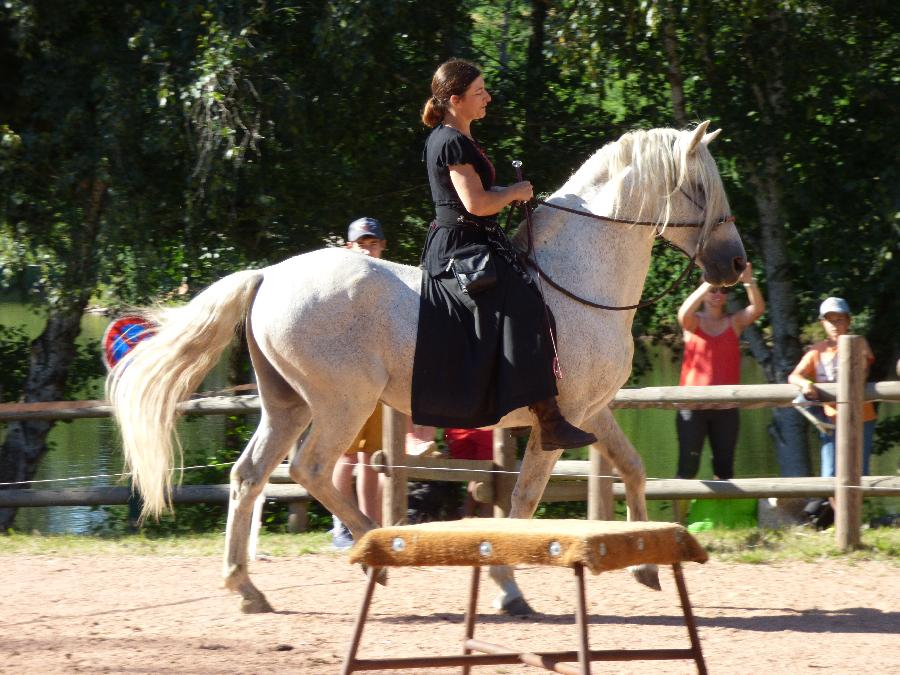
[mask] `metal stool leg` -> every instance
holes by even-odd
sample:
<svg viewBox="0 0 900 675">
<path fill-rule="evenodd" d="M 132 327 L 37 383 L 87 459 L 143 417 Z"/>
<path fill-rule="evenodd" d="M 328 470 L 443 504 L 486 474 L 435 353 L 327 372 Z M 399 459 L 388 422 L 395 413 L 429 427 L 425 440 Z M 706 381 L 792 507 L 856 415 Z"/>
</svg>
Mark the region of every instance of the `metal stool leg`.
<svg viewBox="0 0 900 675">
<path fill-rule="evenodd" d="M 681 563 L 677 562 L 672 565 L 675 579 L 684 614 L 685 622 L 689 635 L 691 645 L 695 661 L 699 675 L 706 675 L 707 671 L 702 653 L 699 637 L 691 605 L 682 572 Z"/>
<path fill-rule="evenodd" d="M 481 568 L 475 565 L 472 570 L 469 598 L 465 621 L 464 654 L 471 654 L 472 650 L 466 646 L 468 640 L 473 638 L 477 612 L 477 602 L 479 591 L 480 574 Z M 462 675 L 469 675 L 471 668 L 468 664 L 462 666 Z"/>
<path fill-rule="evenodd" d="M 574 569 L 576 580 L 576 624 L 578 632 L 578 641 L 579 662 L 581 675 L 590 675 L 591 671 L 591 658 L 588 641 L 588 631 L 586 605 L 586 597 L 584 575 L 584 566 L 580 564 L 575 564 Z"/>
<path fill-rule="evenodd" d="M 343 667 L 341 671 L 341 675 L 350 675 L 355 669 L 356 656 L 367 617 L 377 578 L 381 568 L 373 567 L 368 570 L 368 580 L 362 604 L 355 625 L 351 642 Z"/>
</svg>

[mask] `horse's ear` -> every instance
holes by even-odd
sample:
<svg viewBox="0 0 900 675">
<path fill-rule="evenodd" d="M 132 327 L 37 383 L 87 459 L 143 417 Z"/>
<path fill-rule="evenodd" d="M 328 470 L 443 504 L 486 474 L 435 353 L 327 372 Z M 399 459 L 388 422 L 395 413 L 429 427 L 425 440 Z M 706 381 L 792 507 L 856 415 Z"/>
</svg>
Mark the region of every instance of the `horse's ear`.
<svg viewBox="0 0 900 675">
<path fill-rule="evenodd" d="M 704 135 L 711 121 L 707 120 L 698 125 L 693 131 L 691 138 L 688 144 L 687 153 L 689 155 L 695 152 L 704 138 Z"/>
<path fill-rule="evenodd" d="M 716 139 L 721 132 L 721 128 L 714 131 L 705 134 L 702 140 L 703 144 L 708 146 L 712 141 Z"/>
</svg>

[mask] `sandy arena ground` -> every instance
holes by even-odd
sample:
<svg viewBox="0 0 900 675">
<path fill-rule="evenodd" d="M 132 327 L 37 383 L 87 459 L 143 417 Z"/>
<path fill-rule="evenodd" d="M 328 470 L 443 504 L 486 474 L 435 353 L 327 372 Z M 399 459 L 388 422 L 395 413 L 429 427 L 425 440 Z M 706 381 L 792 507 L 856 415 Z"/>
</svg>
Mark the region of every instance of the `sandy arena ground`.
<svg viewBox="0 0 900 675">
<path fill-rule="evenodd" d="M 251 567 L 253 578 L 277 611 L 266 615 L 240 615 L 237 597 L 220 589 L 219 562 L 210 558 L 1 556 L 6 589 L 0 597 L 0 673 L 338 673 L 364 588 L 364 575 L 337 553 L 257 560 Z M 685 573 L 710 673 L 900 673 L 900 568 L 885 562 L 848 563 L 829 559 L 819 564 L 742 565 L 717 562 L 685 565 Z M 387 588 L 378 587 L 359 657 L 418 655 L 425 652 L 453 653 L 461 637 L 469 570 L 458 568 L 421 568 L 392 571 Z M 639 587 L 624 570 L 588 578 L 591 648 L 689 647 L 670 569 L 662 569 L 662 593 Z M 575 648 L 573 577 L 569 569 L 526 567 L 519 571 L 520 584 L 538 614 L 528 618 L 497 616 L 490 608 L 494 585 L 483 582 L 480 609 L 486 613 L 476 628 L 476 637 L 510 646 L 563 650 Z M 691 661 L 595 663 L 593 673 L 695 673 Z M 474 673 L 539 672 L 522 666 L 475 667 Z"/>
</svg>

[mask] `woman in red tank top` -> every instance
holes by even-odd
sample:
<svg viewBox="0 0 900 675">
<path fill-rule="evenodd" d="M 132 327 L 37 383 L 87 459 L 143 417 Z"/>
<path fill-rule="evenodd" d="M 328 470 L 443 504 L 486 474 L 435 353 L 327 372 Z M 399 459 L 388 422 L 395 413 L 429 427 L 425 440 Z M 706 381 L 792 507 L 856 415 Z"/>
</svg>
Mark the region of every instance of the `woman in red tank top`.
<svg viewBox="0 0 900 675">
<path fill-rule="evenodd" d="M 682 304 L 678 313 L 678 321 L 683 330 L 684 350 L 680 381 L 680 386 L 694 386 L 738 384 L 740 380 L 740 360 L 739 337 L 743 330 L 757 320 L 765 310 L 765 301 L 752 275 L 752 266 L 748 263 L 740 278 L 747 293 L 749 304 L 742 309 L 729 314 L 726 305 L 728 289 L 715 288 L 704 282 Z M 734 452 L 739 428 L 738 408 L 710 410 L 678 410 L 676 424 L 679 443 L 678 478 L 694 478 L 698 470 L 703 444 L 708 436 L 712 452 L 713 473 L 716 479 L 727 480 L 733 477 Z"/>
</svg>

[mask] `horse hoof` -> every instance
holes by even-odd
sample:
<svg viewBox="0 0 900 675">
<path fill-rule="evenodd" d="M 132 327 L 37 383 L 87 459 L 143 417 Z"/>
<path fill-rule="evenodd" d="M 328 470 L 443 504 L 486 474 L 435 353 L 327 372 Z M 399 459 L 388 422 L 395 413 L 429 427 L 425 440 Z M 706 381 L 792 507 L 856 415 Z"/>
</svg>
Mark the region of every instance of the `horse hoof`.
<svg viewBox="0 0 900 675">
<path fill-rule="evenodd" d="M 382 586 L 386 586 L 388 577 L 387 572 L 387 568 L 383 567 L 379 569 L 376 578 L 376 582 Z M 366 565 L 361 565 L 362 570 L 367 576 L 370 568 Z"/>
<path fill-rule="evenodd" d="M 243 599 L 241 603 L 241 612 L 246 614 L 267 613 L 275 612 L 264 596 L 259 598 L 249 599 Z"/>
<path fill-rule="evenodd" d="M 661 590 L 661 586 L 659 581 L 658 568 L 655 564 L 644 564 L 629 567 L 629 571 L 638 582 L 654 590 Z"/>
<path fill-rule="evenodd" d="M 498 613 L 514 616 L 527 616 L 535 613 L 524 597 L 520 596 L 503 603 Z"/>
</svg>

